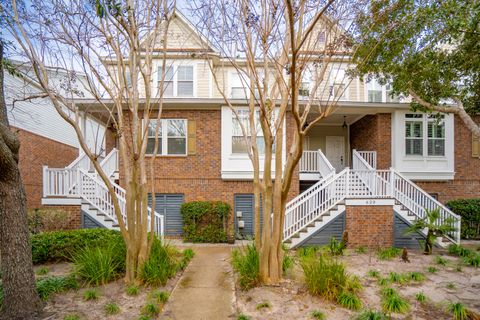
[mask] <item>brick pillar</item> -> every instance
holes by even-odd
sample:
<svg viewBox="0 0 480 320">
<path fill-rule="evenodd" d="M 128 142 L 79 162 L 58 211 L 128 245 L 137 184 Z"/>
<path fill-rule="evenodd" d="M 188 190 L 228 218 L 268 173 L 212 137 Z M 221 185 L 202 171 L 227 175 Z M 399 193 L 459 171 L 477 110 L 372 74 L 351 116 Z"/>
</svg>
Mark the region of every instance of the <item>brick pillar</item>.
<svg viewBox="0 0 480 320">
<path fill-rule="evenodd" d="M 389 247 L 393 246 L 394 230 L 394 217 L 393 204 L 390 204 L 388 201 L 378 200 L 347 200 L 346 207 L 346 227 L 345 229 L 348 233 L 348 240 L 349 246 L 354 248 L 362 246 L 366 246 L 371 248 L 384 247 Z M 370 201 L 373 204 L 363 204 Z M 375 201 L 380 203 L 375 205 Z"/>
</svg>

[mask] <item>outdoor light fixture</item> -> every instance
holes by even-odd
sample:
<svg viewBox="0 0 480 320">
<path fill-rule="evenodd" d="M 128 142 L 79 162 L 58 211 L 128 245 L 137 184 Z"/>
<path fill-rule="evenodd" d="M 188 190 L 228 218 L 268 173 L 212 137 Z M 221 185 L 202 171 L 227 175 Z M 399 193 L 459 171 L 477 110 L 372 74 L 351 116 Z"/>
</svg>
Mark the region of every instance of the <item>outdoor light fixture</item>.
<svg viewBox="0 0 480 320">
<path fill-rule="evenodd" d="M 346 129 L 347 128 L 346 117 L 347 116 L 344 116 L 344 120 L 342 126 L 343 129 Z"/>
</svg>

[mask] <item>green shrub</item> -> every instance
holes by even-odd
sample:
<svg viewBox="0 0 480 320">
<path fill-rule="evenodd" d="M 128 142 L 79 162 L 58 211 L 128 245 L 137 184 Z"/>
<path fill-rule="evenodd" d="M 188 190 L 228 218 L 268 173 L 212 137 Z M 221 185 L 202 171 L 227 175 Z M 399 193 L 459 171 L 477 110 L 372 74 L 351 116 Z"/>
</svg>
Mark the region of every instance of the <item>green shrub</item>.
<svg viewBox="0 0 480 320">
<path fill-rule="evenodd" d="M 430 273 L 434 273 L 438 272 L 438 269 L 436 267 L 430 266 L 427 268 L 427 271 Z"/>
<path fill-rule="evenodd" d="M 71 261 L 73 254 L 86 247 L 104 246 L 111 243 L 117 243 L 124 244 L 121 234 L 117 231 L 105 229 L 78 229 L 80 230 L 61 231 L 47 232 L 36 234 L 31 236 L 32 255 L 32 260 L 34 264 L 39 264 L 48 262 Z"/>
<path fill-rule="evenodd" d="M 451 254 L 462 257 L 466 257 L 474 255 L 475 253 L 474 251 L 465 248 L 460 245 L 456 244 L 450 244 L 448 248 L 448 252 Z"/>
<path fill-rule="evenodd" d="M 125 291 L 128 296 L 137 296 L 139 292 L 139 287 L 135 285 L 130 285 L 126 287 Z"/>
<path fill-rule="evenodd" d="M 343 254 L 345 248 L 345 244 L 341 241 L 338 241 L 335 237 L 331 237 L 329 245 L 329 249 L 332 256 L 344 255 Z"/>
<path fill-rule="evenodd" d="M 355 319 L 356 320 L 385 320 L 389 319 L 386 315 L 380 312 L 372 310 L 366 310 L 359 314 Z"/>
<path fill-rule="evenodd" d="M 480 229 L 480 199 L 460 199 L 447 202 L 446 205 L 448 207 L 455 213 L 461 216 L 461 234 L 462 238 L 478 238 L 480 235 L 479 233 Z"/>
<path fill-rule="evenodd" d="M 185 269 L 190 261 L 194 256 L 195 254 L 193 250 L 189 248 L 183 250 L 183 256 L 181 260 L 180 259 L 180 264 L 179 266 L 181 270 Z"/>
<path fill-rule="evenodd" d="M 183 217 L 184 241 L 208 243 L 226 242 L 227 238 L 226 231 L 228 218 L 231 208 L 229 204 L 219 201 L 215 202 L 209 201 L 195 201 L 182 204 L 181 211 Z"/>
<path fill-rule="evenodd" d="M 418 272 L 410 272 L 407 277 L 411 280 L 418 282 L 424 281 L 425 280 L 425 276 L 422 273 Z"/>
<path fill-rule="evenodd" d="M 243 314 L 239 314 L 237 318 L 237 320 L 250 320 L 250 317 L 247 316 Z"/>
<path fill-rule="evenodd" d="M 342 291 L 339 295 L 337 299 L 337 302 L 342 306 L 351 310 L 358 310 L 360 309 L 362 305 L 361 301 L 358 296 L 354 293 L 352 292 Z"/>
<path fill-rule="evenodd" d="M 312 316 L 310 317 L 316 320 L 325 320 L 326 318 L 325 314 L 322 312 L 318 310 L 313 310 L 315 311 L 312 311 L 310 315 Z"/>
<path fill-rule="evenodd" d="M 369 277 L 378 278 L 380 277 L 380 275 L 379 271 L 375 270 L 369 270 L 367 274 Z"/>
<path fill-rule="evenodd" d="M 389 282 L 387 278 L 379 278 L 378 280 L 378 284 L 381 286 L 385 286 L 389 284 Z"/>
<path fill-rule="evenodd" d="M 282 269 L 283 273 L 285 273 L 290 269 L 292 268 L 294 263 L 294 259 L 291 255 L 287 247 L 283 243 L 282 247 L 284 255 L 283 257 L 282 264 Z"/>
<path fill-rule="evenodd" d="M 401 255 L 402 250 L 398 248 L 392 247 L 391 248 L 381 249 L 380 248 L 377 252 L 377 256 L 379 260 L 392 260 L 392 259 L 397 257 Z"/>
<path fill-rule="evenodd" d="M 447 308 L 449 312 L 453 314 L 453 318 L 456 320 L 464 320 L 468 318 L 467 311 L 465 307 L 462 303 L 458 302 L 456 303 L 449 303 L 448 307 Z"/>
<path fill-rule="evenodd" d="M 80 316 L 72 314 L 73 315 L 67 315 L 62 319 L 65 320 L 80 320 Z"/>
<path fill-rule="evenodd" d="M 426 295 L 422 292 L 419 292 L 415 294 L 415 298 L 418 302 L 422 302 L 421 303 L 426 301 L 427 299 Z"/>
<path fill-rule="evenodd" d="M 106 246 L 100 247 L 87 247 L 80 249 L 74 254 L 73 259 L 74 273 L 89 284 L 96 285 L 105 284 L 118 278 L 125 272 L 125 247 L 123 244 L 111 243 Z"/>
<path fill-rule="evenodd" d="M 400 313 L 405 314 L 410 308 L 409 303 L 398 295 L 398 294 L 394 289 L 390 288 L 384 288 L 382 291 L 382 298 L 381 302 L 383 310 L 388 314 L 391 313 Z"/>
<path fill-rule="evenodd" d="M 247 290 L 257 285 L 259 281 L 259 256 L 254 244 L 250 244 L 243 248 L 234 249 L 232 252 L 232 264 L 233 268 L 238 274 L 240 288 L 243 290 Z"/>
<path fill-rule="evenodd" d="M 112 302 L 109 303 L 108 303 L 104 306 L 104 310 L 107 315 L 112 315 L 120 313 L 120 308 L 116 303 Z"/>
<path fill-rule="evenodd" d="M 464 263 L 470 266 L 478 268 L 479 266 L 480 268 L 480 254 L 477 253 L 477 254 L 469 256 L 463 258 Z"/>
<path fill-rule="evenodd" d="M 390 272 L 389 275 L 389 279 L 392 283 L 405 284 L 408 280 L 408 278 L 402 274 L 401 274 L 394 272 Z"/>
<path fill-rule="evenodd" d="M 156 316 L 160 313 L 160 309 L 156 304 L 152 303 L 147 303 L 142 309 L 142 313 L 147 316 L 154 317 Z"/>
<path fill-rule="evenodd" d="M 84 291 L 83 297 L 85 301 L 87 301 L 98 300 L 99 296 L 99 293 L 97 289 L 93 288 L 94 289 L 88 289 Z"/>
<path fill-rule="evenodd" d="M 155 237 L 152 247 L 150 257 L 142 266 L 140 272 L 140 279 L 148 285 L 159 286 L 163 286 L 166 284 L 167 280 L 175 276 L 177 272 L 182 266 L 182 258 L 185 256 L 173 247 L 168 245 L 163 245 L 159 239 Z"/>
<path fill-rule="evenodd" d="M 447 265 L 448 261 L 447 259 L 446 261 L 446 259 L 442 257 L 437 255 L 435 258 L 435 262 L 436 264 L 444 266 Z"/>
<path fill-rule="evenodd" d="M 39 279 L 36 283 L 37 291 L 41 299 L 48 300 L 51 294 L 58 293 L 70 290 L 79 288 L 78 282 L 74 276 L 64 276 L 62 277 L 50 277 Z"/>
<path fill-rule="evenodd" d="M 304 276 L 307 288 L 312 295 L 320 295 L 332 301 L 338 301 L 339 297 L 341 293 L 354 293 L 362 287 L 358 279 L 359 278 L 353 278 L 348 275 L 343 264 L 324 254 L 316 255 L 305 256 L 301 258 L 300 263 L 304 273 Z"/>
<path fill-rule="evenodd" d="M 156 300 L 158 302 L 156 303 L 164 304 L 167 302 L 170 296 L 169 292 L 163 291 L 157 291 L 152 294 L 152 298 Z"/>
<path fill-rule="evenodd" d="M 48 274 L 50 270 L 49 269 L 48 267 L 43 267 L 41 268 L 36 271 L 36 275 L 42 276 Z"/>
</svg>

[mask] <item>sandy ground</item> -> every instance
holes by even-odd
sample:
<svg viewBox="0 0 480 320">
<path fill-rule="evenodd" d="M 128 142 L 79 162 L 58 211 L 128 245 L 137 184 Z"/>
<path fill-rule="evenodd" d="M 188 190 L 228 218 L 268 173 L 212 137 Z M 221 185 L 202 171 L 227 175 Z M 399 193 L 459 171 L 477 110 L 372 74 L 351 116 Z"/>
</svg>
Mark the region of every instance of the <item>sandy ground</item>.
<svg viewBox="0 0 480 320">
<path fill-rule="evenodd" d="M 44 310 L 45 313 L 51 315 L 48 319 L 57 319 L 61 320 L 67 315 L 77 315 L 83 320 L 92 319 L 90 320 L 106 319 L 125 320 L 138 319 L 141 313 L 141 308 L 150 301 L 149 296 L 153 291 L 164 291 L 171 292 L 174 287 L 180 278 L 182 272 L 179 272 L 176 277 L 169 280 L 165 287 L 140 287 L 138 296 L 129 296 L 125 294 L 125 285 L 122 279 L 103 286 L 96 287 L 100 294 L 100 298 L 96 301 L 84 301 L 83 294 L 89 288 L 82 288 L 76 291 L 71 291 L 64 293 L 52 295 Z M 67 275 L 71 270 L 71 265 L 67 263 L 53 264 L 36 266 L 35 271 L 43 267 L 48 267 L 50 271 L 46 276 L 56 276 Z M 122 309 L 119 314 L 108 316 L 105 313 L 104 308 L 105 304 L 115 302 Z M 44 276 L 36 276 L 39 278 Z"/>
<path fill-rule="evenodd" d="M 346 264 L 348 273 L 359 276 L 364 288 L 360 294 L 364 309 L 373 309 L 380 310 L 380 288 L 376 279 L 366 276 L 369 270 L 378 270 L 383 278 L 388 276 L 389 272 L 405 273 L 415 271 L 422 272 L 427 279 L 421 283 L 411 283 L 403 285 L 392 285 L 399 293 L 403 297 L 410 301 L 411 309 L 407 315 L 392 315 L 396 319 L 453 319 L 445 311 L 448 302 L 461 302 L 473 311 L 480 312 L 480 269 L 463 266 L 461 272 L 456 270 L 460 262 L 459 258 L 450 256 L 440 251 L 435 252 L 449 260 L 446 266 L 436 265 L 434 256 L 426 256 L 418 252 L 409 252 L 410 263 L 403 263 L 399 258 L 389 261 L 379 261 L 374 253 L 360 254 L 347 250 L 345 256 L 338 258 Z M 255 288 L 247 292 L 241 291 L 237 288 L 237 312 L 246 315 L 253 319 L 313 319 L 310 315 L 312 311 L 317 310 L 324 312 L 328 319 L 351 319 L 356 313 L 321 298 L 310 296 L 302 283 L 302 273 L 300 268 L 297 264 L 287 277 L 284 283 L 278 287 L 265 287 Z M 422 292 L 428 297 L 428 303 L 420 304 L 415 301 L 416 292 Z M 267 301 L 272 307 L 256 310 L 257 304 Z M 428 266 L 435 266 L 439 271 L 433 274 L 427 271 Z M 453 284 L 453 288 L 448 284 Z"/>
</svg>

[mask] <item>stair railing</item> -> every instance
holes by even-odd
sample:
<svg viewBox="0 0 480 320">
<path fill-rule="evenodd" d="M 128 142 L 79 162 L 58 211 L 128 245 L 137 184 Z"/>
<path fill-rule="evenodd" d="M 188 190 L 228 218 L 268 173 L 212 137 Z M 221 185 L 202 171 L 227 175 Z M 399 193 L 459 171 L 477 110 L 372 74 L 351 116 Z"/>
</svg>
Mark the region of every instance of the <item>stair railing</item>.
<svg viewBox="0 0 480 320">
<path fill-rule="evenodd" d="M 104 158 L 100 164 L 101 167 L 104 171 L 107 176 L 110 177 L 116 172 L 117 172 L 119 168 L 118 153 L 118 149 L 114 148 L 113 148 L 108 155 Z"/>
</svg>

